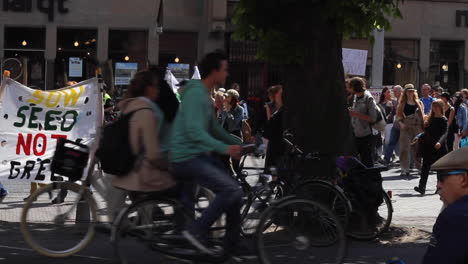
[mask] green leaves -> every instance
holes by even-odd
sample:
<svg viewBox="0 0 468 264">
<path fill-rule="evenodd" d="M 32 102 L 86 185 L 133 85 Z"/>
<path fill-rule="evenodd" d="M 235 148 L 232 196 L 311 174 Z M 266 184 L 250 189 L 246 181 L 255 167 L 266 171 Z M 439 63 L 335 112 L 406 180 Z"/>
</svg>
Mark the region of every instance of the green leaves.
<svg viewBox="0 0 468 264">
<path fill-rule="evenodd" d="M 320 34 L 320 29 L 316 25 L 323 24 L 332 25 L 337 33 L 341 34 L 346 38 L 359 38 L 372 39 L 372 33 L 376 26 L 390 31 L 390 24 L 387 18 L 394 17 L 401 18 L 401 13 L 398 6 L 404 0 L 240 0 L 236 7 L 233 22 L 236 26 L 234 37 L 238 39 L 252 40 L 257 41 L 259 50 L 257 56 L 261 59 L 276 63 L 288 63 L 302 64 L 307 53 L 309 40 L 314 38 L 314 34 Z"/>
</svg>

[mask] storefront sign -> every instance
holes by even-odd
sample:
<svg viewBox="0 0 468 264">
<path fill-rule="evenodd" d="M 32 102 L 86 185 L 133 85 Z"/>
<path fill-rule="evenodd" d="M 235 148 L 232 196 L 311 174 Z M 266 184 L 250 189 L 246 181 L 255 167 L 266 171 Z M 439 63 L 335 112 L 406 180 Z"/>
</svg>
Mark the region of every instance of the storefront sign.
<svg viewBox="0 0 468 264">
<path fill-rule="evenodd" d="M 95 137 L 97 124 L 102 122 L 102 95 L 99 90 L 97 77 L 87 81 L 79 83 L 71 88 L 51 91 L 44 91 L 31 89 L 13 80 L 8 79 L 1 99 L 3 106 L 0 110 L 0 181 L 7 180 L 19 180 L 27 182 L 31 181 L 43 183 L 64 180 L 57 175 L 52 174 L 50 170 L 51 161 L 55 151 L 57 139 L 64 138 L 74 141 L 80 139 L 81 143 L 89 145 Z"/>
<path fill-rule="evenodd" d="M 468 10 L 457 10 L 456 13 L 456 26 L 459 27 L 468 27 Z M 462 25 L 462 20 L 464 20 L 464 25 Z"/>
<path fill-rule="evenodd" d="M 173 63 L 169 63 L 168 65 L 168 69 L 170 70 L 177 80 L 179 82 L 185 79 L 189 79 L 189 72 L 190 66 L 189 64 Z"/>
<path fill-rule="evenodd" d="M 77 57 L 70 57 L 69 60 L 69 77 L 82 77 L 83 75 L 83 61 L 81 58 Z"/>
<path fill-rule="evenodd" d="M 363 50 L 349 49 L 343 48 L 342 50 L 343 64 L 345 74 L 363 76 L 365 76 L 367 61 L 367 55 L 368 51 L 367 50 Z"/>
<path fill-rule="evenodd" d="M 115 70 L 115 85 L 129 85 L 130 81 L 138 70 L 138 63 L 116 63 Z"/>
<path fill-rule="evenodd" d="M 57 5 L 57 11 L 61 14 L 65 14 L 69 12 L 69 9 L 65 7 L 65 3 L 69 0 L 36 0 L 36 7 L 39 12 L 44 13 L 48 15 L 48 20 L 52 22 L 55 16 L 55 5 Z M 33 0 L 3 0 L 3 12 L 9 12 L 9 11 L 13 12 L 32 13 L 33 11 Z"/>
</svg>

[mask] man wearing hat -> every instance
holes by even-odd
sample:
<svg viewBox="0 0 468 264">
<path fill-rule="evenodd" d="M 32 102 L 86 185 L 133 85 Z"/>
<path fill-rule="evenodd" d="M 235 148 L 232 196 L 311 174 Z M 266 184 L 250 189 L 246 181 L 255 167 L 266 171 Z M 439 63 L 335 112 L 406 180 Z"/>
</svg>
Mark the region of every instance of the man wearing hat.
<svg viewBox="0 0 468 264">
<path fill-rule="evenodd" d="M 464 264 L 468 263 L 468 148 L 462 148 L 451 152 L 440 159 L 432 165 L 431 169 L 437 172 L 437 186 L 441 200 L 448 206 L 438 217 L 433 229 L 433 233 L 431 239 L 428 249 L 424 257 L 423 264 L 438 264 L 442 263 L 453 264 Z"/>
</svg>

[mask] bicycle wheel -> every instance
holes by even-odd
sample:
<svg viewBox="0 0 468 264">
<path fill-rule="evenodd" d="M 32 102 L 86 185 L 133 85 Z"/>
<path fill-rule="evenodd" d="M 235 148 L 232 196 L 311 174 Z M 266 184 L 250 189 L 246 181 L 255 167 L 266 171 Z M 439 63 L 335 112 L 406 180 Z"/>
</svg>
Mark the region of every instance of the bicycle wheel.
<svg viewBox="0 0 468 264">
<path fill-rule="evenodd" d="M 114 223 L 111 238 L 115 252 L 121 263 L 140 263 L 147 260 L 154 264 L 158 259 L 164 263 L 162 254 L 173 255 L 177 255 L 177 249 L 181 254 L 188 253 L 180 249 L 186 241 L 179 235 L 181 230 L 188 221 L 188 217 L 177 202 L 169 200 L 150 199 L 146 199 L 133 204 L 127 208 L 122 210 Z M 192 250 L 194 255 L 197 252 Z"/>
<path fill-rule="evenodd" d="M 266 264 L 279 264 L 295 262 L 296 263 L 328 263 L 332 264 L 341 263 L 345 255 L 346 245 L 346 238 L 344 229 L 336 216 L 326 207 L 317 202 L 308 200 L 293 198 L 278 202 L 265 211 L 262 216 L 257 230 L 256 243 L 261 263 Z M 327 244 L 330 246 L 316 246 Z M 266 230 L 265 225 L 270 225 Z"/>
<path fill-rule="evenodd" d="M 20 78 L 22 76 L 23 72 L 22 63 L 16 58 L 6 58 L 2 63 L 2 73 L 3 75 L 3 71 L 7 70 L 10 71 L 10 78 L 14 80 L 16 80 Z"/>
<path fill-rule="evenodd" d="M 301 183 L 295 189 L 294 193 L 298 198 L 302 198 L 319 202 L 327 207 L 334 212 L 341 222 L 344 228 L 346 229 L 349 221 L 350 213 L 352 210 L 351 202 L 349 200 L 345 195 L 342 189 L 338 186 L 325 181 L 319 180 L 310 180 Z"/>
<path fill-rule="evenodd" d="M 84 189 L 84 192 L 80 200 L 79 193 L 83 187 L 73 183 L 52 183 L 41 188 L 31 195 L 24 205 L 21 216 L 20 229 L 24 239 L 29 246 L 37 252 L 42 255 L 50 257 L 67 257 L 76 254 L 87 246 L 93 238 L 94 234 L 94 227 L 97 220 L 96 203 L 92 195 L 88 189 Z M 67 196 L 62 204 L 52 204 L 49 195 L 50 191 L 53 195 L 57 195 L 61 191 L 67 191 Z M 60 234 L 60 240 L 56 239 L 57 234 Z"/>
<path fill-rule="evenodd" d="M 264 186 L 255 193 L 248 194 L 247 198 L 244 204 L 241 209 L 241 217 L 242 221 L 241 226 L 241 234 L 245 237 L 249 237 L 253 236 L 256 232 L 260 219 L 262 213 L 271 203 L 280 199 L 284 196 L 284 186 L 279 182 L 273 182 Z M 262 201 L 258 198 L 260 197 Z"/>
<path fill-rule="evenodd" d="M 382 190 L 383 201 L 380 205 L 376 211 L 369 213 L 369 212 L 358 214 L 360 213 L 353 214 L 352 218 L 353 224 L 347 231 L 347 235 L 352 238 L 358 240 L 372 240 L 376 238 L 383 233 L 387 231 L 391 223 L 393 214 L 393 209 L 392 202 L 390 197 L 386 191 Z"/>
</svg>

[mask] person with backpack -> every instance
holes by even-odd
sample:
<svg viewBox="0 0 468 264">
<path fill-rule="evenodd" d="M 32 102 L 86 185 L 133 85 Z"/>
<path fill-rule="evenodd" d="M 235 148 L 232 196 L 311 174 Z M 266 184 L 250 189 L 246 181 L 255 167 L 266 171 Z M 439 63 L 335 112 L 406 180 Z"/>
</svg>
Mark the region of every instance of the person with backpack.
<svg viewBox="0 0 468 264">
<path fill-rule="evenodd" d="M 399 124 L 400 128 L 400 137 L 399 141 L 400 151 L 400 157 L 401 175 L 409 179 L 410 173 L 410 161 L 412 156 L 416 166 L 420 165 L 416 156 L 416 145 L 411 143 L 416 136 L 423 130 L 424 110 L 423 103 L 419 100 L 417 92 L 413 84 L 406 84 L 403 95 L 401 96 L 396 115 L 396 120 Z"/>
<path fill-rule="evenodd" d="M 121 157 L 114 157 L 116 162 L 113 166 L 122 166 L 116 161 L 124 155 L 132 155 L 121 162 L 122 163 L 127 162 L 129 170 L 123 174 L 113 173 L 116 174 L 112 182 L 113 186 L 129 191 L 131 194 L 136 192 L 151 193 L 156 193 L 163 196 L 178 196 L 176 188 L 176 183 L 173 177 L 169 174 L 168 167 L 168 153 L 161 150 L 161 145 L 170 145 L 164 141 L 169 139 L 162 137 L 166 132 L 165 120 L 164 115 L 160 108 L 153 102 L 157 100 L 159 93 L 159 84 L 155 74 L 149 71 L 145 71 L 136 73 L 131 81 L 125 98 L 118 105 L 122 115 L 128 123 L 128 142 L 131 153 L 114 153 Z"/>
<path fill-rule="evenodd" d="M 353 129 L 356 148 L 360 159 L 363 164 L 368 167 L 374 167 L 374 161 L 372 156 L 373 150 L 373 137 L 372 124 L 376 122 L 380 111 L 378 111 L 377 106 L 373 97 L 370 92 L 366 90 L 365 80 L 359 77 L 355 77 L 349 80 L 349 86 L 353 91 L 354 95 L 353 100 L 353 106 L 349 108 L 349 114 L 351 118 L 351 124 Z"/>
</svg>

